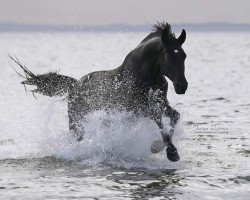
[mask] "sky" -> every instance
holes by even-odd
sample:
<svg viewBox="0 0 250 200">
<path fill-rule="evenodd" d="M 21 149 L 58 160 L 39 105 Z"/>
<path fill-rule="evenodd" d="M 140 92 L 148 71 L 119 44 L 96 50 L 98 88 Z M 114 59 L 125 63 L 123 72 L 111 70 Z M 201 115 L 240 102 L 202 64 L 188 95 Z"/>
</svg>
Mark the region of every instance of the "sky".
<svg viewBox="0 0 250 200">
<path fill-rule="evenodd" d="M 241 24 L 250 24 L 250 0 L 0 0 L 0 23 L 40 24 L 59 25 L 102 25 L 120 23 L 124 23 L 133 25 L 146 24 L 151 24 L 157 21 L 166 21 L 170 23 L 180 24 L 183 23 L 210 23 L 223 22 Z"/>
</svg>

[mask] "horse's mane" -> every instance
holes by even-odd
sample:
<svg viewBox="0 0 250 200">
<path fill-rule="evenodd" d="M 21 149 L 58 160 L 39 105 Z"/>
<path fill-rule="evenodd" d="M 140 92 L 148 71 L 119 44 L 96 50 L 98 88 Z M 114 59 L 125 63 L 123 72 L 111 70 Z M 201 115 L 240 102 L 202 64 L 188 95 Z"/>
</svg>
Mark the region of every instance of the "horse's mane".
<svg viewBox="0 0 250 200">
<path fill-rule="evenodd" d="M 141 43 L 142 43 L 150 39 L 157 37 L 161 37 L 163 32 L 165 36 L 168 40 L 176 39 L 175 35 L 172 31 L 171 26 L 169 23 L 165 22 L 156 22 L 156 23 L 152 25 L 152 31 L 154 31 L 150 33 L 147 37 L 143 39 Z"/>
<path fill-rule="evenodd" d="M 152 25 L 154 33 L 155 32 L 159 32 L 161 35 L 164 31 L 164 35 L 165 33 L 167 37 L 169 39 L 175 39 L 175 35 L 172 31 L 171 26 L 169 23 L 165 22 L 158 22 Z"/>
</svg>

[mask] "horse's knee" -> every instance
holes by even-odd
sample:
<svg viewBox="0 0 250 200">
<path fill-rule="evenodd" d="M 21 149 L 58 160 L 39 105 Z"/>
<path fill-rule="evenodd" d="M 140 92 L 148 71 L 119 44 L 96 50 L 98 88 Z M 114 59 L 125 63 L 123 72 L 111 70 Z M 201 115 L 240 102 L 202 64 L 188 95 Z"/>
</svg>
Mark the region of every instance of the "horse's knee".
<svg viewBox="0 0 250 200">
<path fill-rule="evenodd" d="M 174 111 L 174 118 L 178 121 L 180 118 L 180 113 L 175 110 Z"/>
<path fill-rule="evenodd" d="M 170 115 L 170 120 L 171 126 L 175 126 L 179 120 L 180 118 L 180 113 L 175 110 L 172 110 L 171 117 Z"/>
</svg>

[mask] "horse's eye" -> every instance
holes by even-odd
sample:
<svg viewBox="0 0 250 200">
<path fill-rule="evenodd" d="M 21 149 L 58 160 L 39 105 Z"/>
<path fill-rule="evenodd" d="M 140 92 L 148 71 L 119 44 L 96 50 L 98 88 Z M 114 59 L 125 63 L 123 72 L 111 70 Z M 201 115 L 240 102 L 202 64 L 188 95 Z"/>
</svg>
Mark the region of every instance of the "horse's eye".
<svg viewBox="0 0 250 200">
<path fill-rule="evenodd" d="M 174 52 L 175 54 L 179 53 L 179 50 L 175 49 Z"/>
</svg>

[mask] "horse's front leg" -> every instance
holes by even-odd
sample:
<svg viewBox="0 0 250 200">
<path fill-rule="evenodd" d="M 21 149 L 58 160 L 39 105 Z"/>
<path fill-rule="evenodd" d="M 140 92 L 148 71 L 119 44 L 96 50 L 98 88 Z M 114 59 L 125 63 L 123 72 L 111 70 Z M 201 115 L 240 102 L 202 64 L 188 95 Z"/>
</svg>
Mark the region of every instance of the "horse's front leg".
<svg viewBox="0 0 250 200">
<path fill-rule="evenodd" d="M 180 118 L 180 116 L 179 112 L 174 109 L 173 109 L 167 102 L 166 107 L 164 111 L 165 116 L 169 117 L 170 119 L 170 124 L 172 128 L 171 131 L 173 134 L 174 129 Z"/>
<path fill-rule="evenodd" d="M 179 120 L 180 116 L 179 112 L 178 112 L 174 109 L 167 103 L 164 112 L 165 116 L 169 117 L 170 118 L 170 122 L 171 128 L 169 135 L 168 133 L 167 141 L 168 145 L 166 150 L 168 158 L 171 160 L 170 158 L 171 158 L 175 161 L 178 161 L 180 158 L 178 154 L 177 148 L 173 145 L 172 140 L 172 136 L 174 132 L 174 129 Z"/>
<path fill-rule="evenodd" d="M 172 108 L 167 104 L 162 112 L 162 114 L 166 116 L 170 118 L 170 124 L 172 128 L 170 131 L 167 131 L 164 127 L 163 123 L 162 122 L 162 115 L 160 117 L 159 112 L 154 119 L 160 129 L 163 140 L 164 141 L 155 141 L 151 147 L 151 151 L 154 153 L 158 153 L 164 149 L 167 146 L 166 150 L 167 156 L 169 160 L 174 162 L 179 160 L 180 158 L 178 154 L 178 152 L 176 148 L 173 144 L 172 141 L 172 137 L 174 130 L 175 126 L 177 123 L 179 119 L 180 115 L 177 111 Z"/>
<path fill-rule="evenodd" d="M 156 141 L 152 144 L 151 149 L 152 152 L 154 153 L 158 153 L 164 149 L 167 146 L 166 151 L 168 159 L 173 162 L 178 161 L 180 158 L 177 149 L 172 142 L 172 133 L 173 135 L 172 129 L 170 132 L 165 129 L 162 123 L 156 122 L 160 129 L 163 140 L 164 141 Z"/>
</svg>

